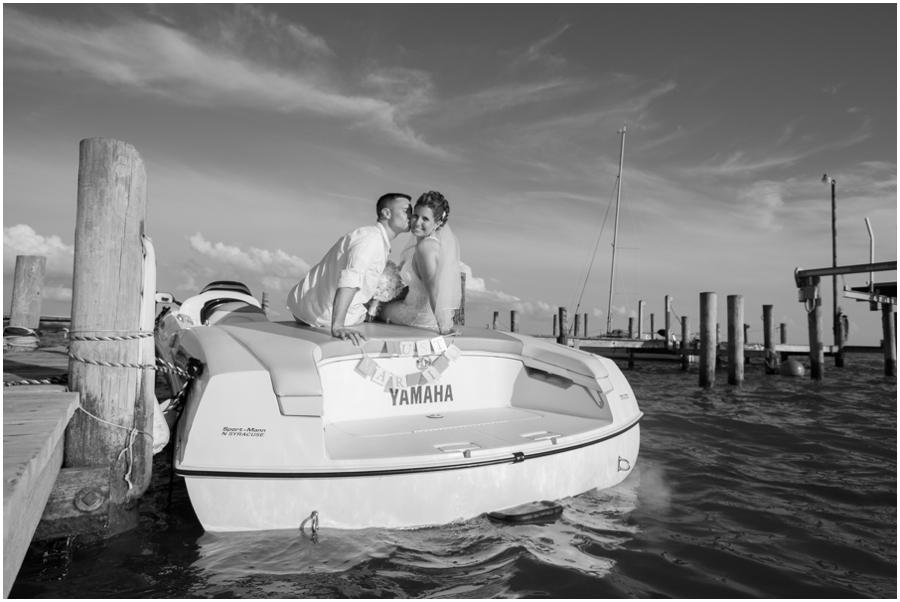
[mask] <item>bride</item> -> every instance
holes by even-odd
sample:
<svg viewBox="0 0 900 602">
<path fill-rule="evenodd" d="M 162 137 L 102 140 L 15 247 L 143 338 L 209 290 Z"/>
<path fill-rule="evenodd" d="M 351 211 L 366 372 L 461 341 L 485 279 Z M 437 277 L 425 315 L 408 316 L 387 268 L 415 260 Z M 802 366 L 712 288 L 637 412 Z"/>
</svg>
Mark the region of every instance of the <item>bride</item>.
<svg viewBox="0 0 900 602">
<path fill-rule="evenodd" d="M 447 222 L 449 217 L 449 203 L 440 192 L 431 191 L 421 195 L 417 201 L 411 221 L 411 232 L 415 239 L 401 254 L 400 277 L 408 287 L 408 293 L 404 299 L 386 303 L 381 309 L 381 319 L 386 322 L 436 330 L 445 335 L 452 331 L 454 312 L 460 307 L 461 291 L 459 245 Z"/>
</svg>

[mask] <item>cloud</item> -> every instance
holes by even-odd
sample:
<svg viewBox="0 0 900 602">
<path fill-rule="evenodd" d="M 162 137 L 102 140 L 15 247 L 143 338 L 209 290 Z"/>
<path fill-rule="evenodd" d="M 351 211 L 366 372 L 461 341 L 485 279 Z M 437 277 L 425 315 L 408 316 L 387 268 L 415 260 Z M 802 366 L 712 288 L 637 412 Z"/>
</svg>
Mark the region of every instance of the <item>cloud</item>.
<svg viewBox="0 0 900 602">
<path fill-rule="evenodd" d="M 49 286 L 45 286 L 42 293 L 43 299 L 51 301 L 71 302 L 73 293 L 72 288 L 70 287 L 58 285 L 53 285 Z"/>
<path fill-rule="evenodd" d="M 536 318 L 543 318 L 550 317 L 558 313 L 558 306 L 547 303 L 543 301 L 539 301 L 535 303 L 531 302 L 520 302 L 522 301 L 514 303 L 513 308 L 521 313 L 521 314 Z"/>
<path fill-rule="evenodd" d="M 72 277 L 74 262 L 74 245 L 66 245 L 58 235 L 43 236 L 39 234 L 30 226 L 23 224 L 4 228 L 4 272 L 14 270 L 16 255 L 36 255 L 46 257 L 45 276 Z"/>
<path fill-rule="evenodd" d="M 552 54 L 546 49 L 572 25 L 564 24 L 558 28 L 549 35 L 529 45 L 527 49 L 514 60 L 513 66 L 529 63 L 538 63 L 553 68 L 560 68 L 565 66 L 566 62 L 565 58 L 557 54 Z"/>
<path fill-rule="evenodd" d="M 754 183 L 748 188 L 738 192 L 738 205 L 742 213 L 744 213 L 750 218 L 751 222 L 769 230 L 780 230 L 782 226 L 776 215 L 784 206 L 783 196 L 784 192 L 784 186 L 783 182 L 767 181 L 759 181 Z"/>
<path fill-rule="evenodd" d="M 463 96 L 448 99 L 433 109 L 436 117 L 442 121 L 461 122 L 481 115 L 505 110 L 528 104 L 540 103 L 577 94 L 593 87 L 590 83 L 580 80 L 558 78 L 548 81 L 543 81 L 511 84 L 493 87 Z"/>
<path fill-rule="evenodd" d="M 519 298 L 502 292 L 488 289 L 483 278 L 474 277 L 472 273 L 471 267 L 464 263 L 461 263 L 461 269 L 466 275 L 466 301 L 472 301 L 494 303 L 514 303 L 519 301 Z"/>
<path fill-rule="evenodd" d="M 204 40 L 168 25 L 135 19 L 123 25 L 89 26 L 45 20 L 10 9 L 4 10 L 5 69 L 42 67 L 52 72 L 74 72 L 135 93 L 157 96 L 171 102 L 208 107 L 237 107 L 285 113 L 312 113 L 347 121 L 352 125 L 364 127 L 401 146 L 434 156 L 449 157 L 449 153 L 425 142 L 407 123 L 408 111 L 419 106 L 416 96 L 388 100 L 342 91 L 339 78 L 319 57 L 334 54 L 323 40 L 298 25 L 281 23 L 275 16 L 253 7 L 238 8 L 237 16 L 217 29 L 213 40 Z M 281 49 L 286 38 L 294 41 L 292 53 Z M 259 34 L 264 24 L 267 35 Z"/>
<path fill-rule="evenodd" d="M 205 257 L 229 267 L 241 278 L 245 278 L 262 281 L 264 289 L 286 292 L 292 287 L 309 271 L 310 265 L 299 257 L 288 254 L 282 250 L 271 251 L 254 247 L 244 250 L 239 247 L 218 242 L 214 243 L 207 241 L 200 232 L 188 237 L 191 247 Z M 209 275 L 208 270 L 203 270 Z"/>
</svg>

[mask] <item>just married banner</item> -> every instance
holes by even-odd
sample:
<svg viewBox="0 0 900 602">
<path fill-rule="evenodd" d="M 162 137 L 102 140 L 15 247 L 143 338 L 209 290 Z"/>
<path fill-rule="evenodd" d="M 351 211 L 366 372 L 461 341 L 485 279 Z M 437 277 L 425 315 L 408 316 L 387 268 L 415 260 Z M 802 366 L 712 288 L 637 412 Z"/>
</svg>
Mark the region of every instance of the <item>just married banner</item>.
<svg viewBox="0 0 900 602">
<path fill-rule="evenodd" d="M 383 386 L 384 390 L 405 388 L 438 381 L 445 370 L 460 357 L 460 350 L 452 342 L 448 344 L 443 337 L 437 337 L 429 340 L 409 341 L 386 341 L 381 351 L 393 357 L 419 357 L 425 360 L 418 371 L 405 375 L 398 375 L 382 367 L 373 359 L 365 354 L 355 369 L 361 375 L 378 385 Z M 429 356 L 438 355 L 436 359 L 430 361 Z"/>
</svg>

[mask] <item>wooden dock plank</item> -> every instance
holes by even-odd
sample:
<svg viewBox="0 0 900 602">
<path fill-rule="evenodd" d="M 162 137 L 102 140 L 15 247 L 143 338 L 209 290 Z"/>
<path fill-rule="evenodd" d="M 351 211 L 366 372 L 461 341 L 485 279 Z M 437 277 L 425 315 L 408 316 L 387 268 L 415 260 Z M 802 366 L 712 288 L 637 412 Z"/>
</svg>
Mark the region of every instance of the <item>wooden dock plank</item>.
<svg viewBox="0 0 900 602">
<path fill-rule="evenodd" d="M 4 429 L 3 436 L 3 454 L 4 458 L 3 477 L 3 532 L 4 598 L 8 595 L 32 538 L 62 464 L 65 428 L 79 405 L 79 394 L 55 391 L 34 392 L 24 388 L 5 388 L 3 398 Z"/>
</svg>

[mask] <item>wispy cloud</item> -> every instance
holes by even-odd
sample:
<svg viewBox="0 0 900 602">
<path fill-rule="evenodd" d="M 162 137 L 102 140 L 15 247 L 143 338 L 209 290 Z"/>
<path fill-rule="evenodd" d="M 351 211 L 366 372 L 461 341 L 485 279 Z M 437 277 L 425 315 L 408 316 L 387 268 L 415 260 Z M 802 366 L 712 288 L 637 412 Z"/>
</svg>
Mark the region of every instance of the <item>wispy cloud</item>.
<svg viewBox="0 0 900 602">
<path fill-rule="evenodd" d="M 4 10 L 5 69 L 42 67 L 51 71 L 74 71 L 135 93 L 151 95 L 173 102 L 211 107 L 232 106 L 287 113 L 309 112 L 361 125 L 404 147 L 437 156 L 447 156 L 446 151 L 428 144 L 407 123 L 408 111 L 418 106 L 417 90 L 413 90 L 413 98 L 385 99 L 345 92 L 320 58 L 334 54 L 324 40 L 298 25 L 280 22 L 275 16 L 251 7 L 239 9 L 236 17 L 220 27 L 212 42 L 167 25 L 136 19 L 122 25 L 91 27 L 74 23 L 60 23 L 31 16 L 9 8 Z M 285 48 L 290 48 L 290 61 L 284 60 Z M 280 53 L 281 61 L 272 59 L 272 53 Z M 285 39 L 294 40 L 292 45 L 281 44 Z M 270 35 L 259 35 L 263 26 Z"/>
<path fill-rule="evenodd" d="M 555 78 L 551 80 L 509 84 L 490 88 L 466 95 L 448 99 L 431 108 L 439 120 L 447 122 L 461 122 L 482 115 L 510 109 L 529 104 L 544 102 L 581 93 L 592 88 L 592 84 L 586 81 L 574 79 Z"/>
<path fill-rule="evenodd" d="M 532 63 L 538 63 L 549 67 L 560 68 L 566 64 L 566 59 L 560 55 L 549 52 L 548 47 L 568 29 L 572 25 L 568 24 L 564 24 L 556 29 L 549 35 L 531 44 L 515 58 L 513 65 L 518 66 L 522 64 Z"/>
<path fill-rule="evenodd" d="M 556 149 L 561 144 L 566 144 L 589 137 L 593 138 L 598 129 L 607 129 L 614 132 L 625 123 L 636 121 L 656 99 L 674 90 L 676 86 L 674 81 L 668 80 L 649 87 L 624 81 L 612 87 L 618 87 L 618 96 L 591 110 L 571 111 L 524 123 L 515 123 L 507 127 L 508 135 L 513 139 L 513 147 L 520 149 L 549 148 Z"/>
</svg>

